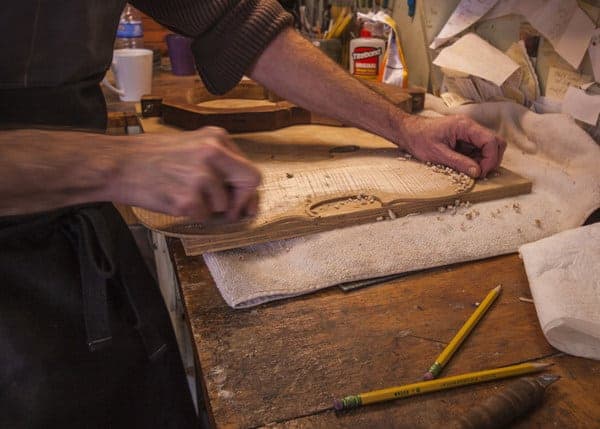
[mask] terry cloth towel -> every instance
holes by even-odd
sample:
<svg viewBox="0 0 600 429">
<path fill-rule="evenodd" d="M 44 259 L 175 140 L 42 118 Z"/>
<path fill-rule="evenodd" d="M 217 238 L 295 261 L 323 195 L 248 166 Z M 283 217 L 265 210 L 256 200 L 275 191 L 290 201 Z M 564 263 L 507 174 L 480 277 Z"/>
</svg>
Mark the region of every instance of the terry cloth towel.
<svg viewBox="0 0 600 429">
<path fill-rule="evenodd" d="M 243 248 L 205 254 L 204 259 L 225 301 L 234 308 L 250 307 L 269 301 L 304 294 L 337 284 L 484 258 L 517 251 L 521 245 L 582 225 L 585 220 L 600 204 L 600 147 L 568 116 L 561 114 L 538 115 L 512 102 L 485 103 L 448 109 L 439 98 L 427 97 L 426 104 L 430 115 L 454 113 L 465 114 L 503 135 L 509 141 L 502 165 L 532 180 L 534 189 L 531 194 L 491 201 L 459 209 L 456 214 L 433 212 L 340 229 L 297 238 L 250 246 Z M 356 130 L 347 130 L 350 138 Z M 285 129 L 276 132 L 285 133 Z"/>
<path fill-rule="evenodd" d="M 558 349 L 568 354 L 600 360 L 600 223 L 590 225 L 559 233 L 551 237 L 521 246 L 518 250 L 523 260 L 541 327 L 548 342 Z"/>
</svg>

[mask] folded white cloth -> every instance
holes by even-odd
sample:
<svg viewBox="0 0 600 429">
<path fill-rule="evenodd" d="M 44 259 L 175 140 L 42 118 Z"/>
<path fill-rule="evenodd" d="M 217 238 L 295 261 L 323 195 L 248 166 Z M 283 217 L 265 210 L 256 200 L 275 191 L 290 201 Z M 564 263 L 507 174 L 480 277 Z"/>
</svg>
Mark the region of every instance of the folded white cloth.
<svg viewBox="0 0 600 429">
<path fill-rule="evenodd" d="M 434 212 L 335 230 L 308 236 L 225 251 L 205 254 L 204 259 L 225 301 L 234 308 L 254 306 L 264 302 L 302 294 L 345 282 L 416 270 L 515 252 L 522 245 L 581 225 L 600 204 L 600 147 L 566 115 L 556 114 L 538 115 L 515 103 L 505 102 L 461 106 L 450 110 L 436 97 L 427 97 L 426 108 L 443 114 L 454 113 L 465 114 L 505 136 L 509 144 L 504 157 L 504 166 L 532 180 L 534 189 L 531 194 L 476 204 L 468 209 L 460 209 L 457 214 Z M 285 138 L 286 129 L 273 132 L 280 138 Z M 315 135 L 325 139 L 328 134 L 315 130 Z M 356 130 L 347 130 L 349 139 Z"/>
<path fill-rule="evenodd" d="M 525 266 L 540 325 L 549 343 L 558 349 L 568 354 L 600 360 L 600 222 L 583 227 L 562 232 L 551 237 L 521 246 L 519 250 Z"/>
</svg>

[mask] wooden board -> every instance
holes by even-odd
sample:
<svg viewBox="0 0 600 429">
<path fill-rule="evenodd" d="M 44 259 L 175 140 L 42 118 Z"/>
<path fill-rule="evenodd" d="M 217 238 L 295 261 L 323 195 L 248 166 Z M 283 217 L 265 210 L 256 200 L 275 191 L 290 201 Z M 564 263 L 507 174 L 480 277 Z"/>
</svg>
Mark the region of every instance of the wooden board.
<svg viewBox="0 0 600 429">
<path fill-rule="evenodd" d="M 252 80 L 244 80 L 228 93 L 221 96 L 212 95 L 198 81 L 185 90 L 163 96 L 161 109 L 164 122 L 188 130 L 197 129 L 209 125 L 221 127 L 233 133 L 267 131 L 294 125 L 308 124 L 341 125 L 339 122 L 323 116 L 314 114 L 280 98 Z M 407 112 L 413 113 L 423 109 L 425 91 L 421 88 L 404 89 L 391 85 L 374 82 L 365 82 L 371 89 L 385 97 L 393 104 Z M 271 102 L 267 104 L 240 107 L 239 100 L 267 100 Z M 229 104 L 213 105 L 205 103 L 214 100 L 229 100 Z"/>
<path fill-rule="evenodd" d="M 193 254 L 239 247 L 262 242 L 294 237 L 363 223 L 374 222 L 380 219 L 433 210 L 452 204 L 458 199 L 462 201 L 478 202 L 526 193 L 531 190 L 531 183 L 523 177 L 502 168 L 497 175 L 475 183 L 463 175 L 463 183 L 456 183 L 456 176 L 442 174 L 423 164 L 400 156 L 397 148 L 385 140 L 365 132 L 354 129 L 317 126 L 299 126 L 268 133 L 247 134 L 234 137 L 236 142 L 261 171 L 264 180 L 259 189 L 260 204 L 257 217 L 230 224 L 218 218 L 199 224 L 188 219 L 169 216 L 139 208 L 134 209 L 135 213 L 147 227 L 173 236 L 184 237 L 187 253 Z"/>
<path fill-rule="evenodd" d="M 547 391 L 545 403 L 514 426 L 520 428 L 538 427 L 584 428 L 597 427 L 600 416 L 599 400 L 600 362 L 561 355 L 547 343 L 539 327 L 534 306 L 518 299 L 529 294 L 527 278 L 519 257 L 515 254 L 417 273 L 385 284 L 348 293 L 332 288 L 305 296 L 262 305 L 253 309 L 237 310 L 229 308 L 220 295 L 201 257 L 186 256 L 179 240 L 171 239 L 169 244 L 198 361 L 198 370 L 211 422 L 214 427 L 254 428 L 263 426 L 293 428 L 372 428 L 385 427 L 408 428 L 433 428 L 440 427 L 495 392 L 508 381 L 491 382 L 372 406 L 337 415 L 331 409 L 333 399 L 356 393 L 417 381 L 469 316 L 488 291 L 498 284 L 503 284 L 503 293 L 451 360 L 443 374 L 447 376 L 534 360 L 555 362 L 550 371 L 564 377 Z"/>
</svg>

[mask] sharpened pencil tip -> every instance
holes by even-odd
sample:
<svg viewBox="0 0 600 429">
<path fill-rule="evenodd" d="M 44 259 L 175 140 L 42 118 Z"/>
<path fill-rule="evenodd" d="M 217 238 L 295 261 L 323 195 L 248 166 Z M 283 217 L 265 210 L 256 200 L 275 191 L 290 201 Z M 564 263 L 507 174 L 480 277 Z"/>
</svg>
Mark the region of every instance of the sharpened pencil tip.
<svg viewBox="0 0 600 429">
<path fill-rule="evenodd" d="M 502 285 L 500 284 L 498 285 L 492 290 L 497 291 L 501 291 L 502 287 Z"/>
<path fill-rule="evenodd" d="M 434 377 L 433 374 L 429 371 L 423 375 L 422 379 L 426 381 L 433 380 Z"/>
</svg>

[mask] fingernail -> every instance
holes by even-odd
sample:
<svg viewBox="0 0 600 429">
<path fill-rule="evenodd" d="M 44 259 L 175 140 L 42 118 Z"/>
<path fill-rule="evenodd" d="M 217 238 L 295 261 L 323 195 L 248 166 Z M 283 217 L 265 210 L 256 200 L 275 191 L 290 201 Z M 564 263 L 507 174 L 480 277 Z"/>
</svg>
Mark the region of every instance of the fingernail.
<svg viewBox="0 0 600 429">
<path fill-rule="evenodd" d="M 468 170 L 468 174 L 472 177 L 476 177 L 478 174 L 478 169 L 475 167 L 470 167 Z"/>
</svg>

